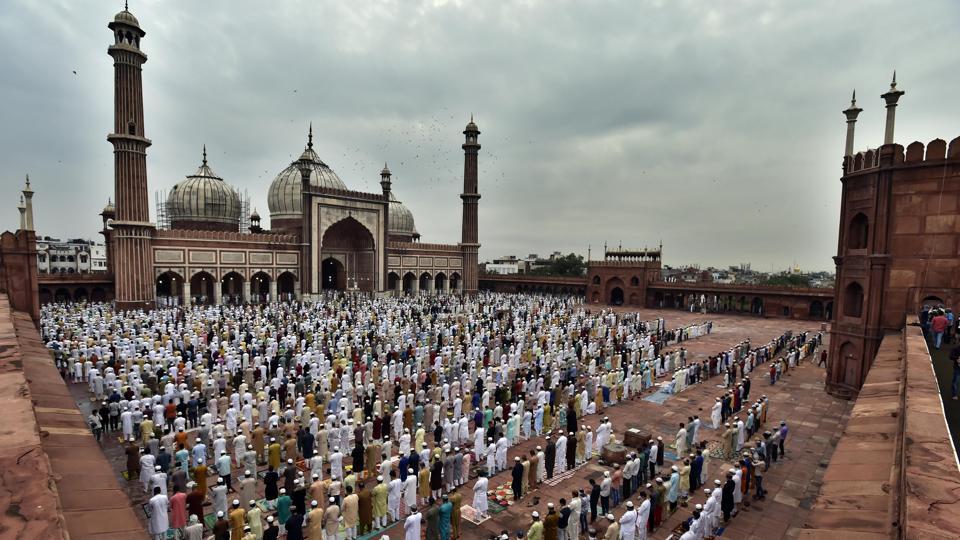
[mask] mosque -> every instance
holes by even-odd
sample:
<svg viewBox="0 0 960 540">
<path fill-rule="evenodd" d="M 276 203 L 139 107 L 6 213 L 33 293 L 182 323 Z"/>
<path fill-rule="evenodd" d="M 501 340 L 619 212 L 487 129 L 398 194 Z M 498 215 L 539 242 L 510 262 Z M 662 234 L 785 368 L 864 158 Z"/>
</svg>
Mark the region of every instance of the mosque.
<svg viewBox="0 0 960 540">
<path fill-rule="evenodd" d="M 310 300 L 326 290 L 352 290 L 376 293 L 461 291 L 469 294 L 477 291 L 478 213 L 478 128 L 472 118 L 464 130 L 463 220 L 460 244 L 430 244 L 421 242 L 412 213 L 392 191 L 391 173 L 386 164 L 380 174 L 381 193 L 354 192 L 315 151 L 311 125 L 303 153 L 277 173 L 268 190 L 270 230 L 262 229 L 256 210 L 249 217 L 250 226 L 241 231 L 242 204 L 238 191 L 216 174 L 204 151 L 199 168 L 171 188 L 162 209 L 169 221 L 169 227 L 158 227 L 149 217 L 146 151 L 152 142 L 145 135 L 142 90 L 142 65 L 148 60 L 140 45 L 145 33 L 136 17 L 125 8 L 108 24 L 114 39 L 107 52 L 114 59 L 115 87 L 115 126 L 107 139 L 114 147 L 115 181 L 113 202 L 108 203 L 101 213 L 108 252 L 108 273 L 114 276 L 115 298 L 119 309 L 146 308 L 159 304 L 214 304 L 299 299 Z"/>
</svg>

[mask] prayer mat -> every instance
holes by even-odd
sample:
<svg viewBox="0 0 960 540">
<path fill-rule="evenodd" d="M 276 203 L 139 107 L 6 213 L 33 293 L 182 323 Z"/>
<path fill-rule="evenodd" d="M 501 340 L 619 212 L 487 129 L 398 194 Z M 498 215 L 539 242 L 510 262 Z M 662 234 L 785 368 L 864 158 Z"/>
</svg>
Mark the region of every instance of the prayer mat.
<svg viewBox="0 0 960 540">
<path fill-rule="evenodd" d="M 501 507 L 505 507 L 513 505 L 513 492 L 510 483 L 504 483 L 491 490 L 488 490 L 487 495 L 491 507 L 490 510 L 490 514 L 495 513 L 492 508 L 494 504 Z"/>
<path fill-rule="evenodd" d="M 559 474 L 554 475 L 553 478 L 545 479 L 544 484 L 550 486 L 555 486 L 561 482 L 573 476 L 577 470 L 591 462 L 587 461 L 573 468 L 567 470 Z"/>
<path fill-rule="evenodd" d="M 479 525 L 489 519 L 490 519 L 490 515 L 481 518 L 478 513 L 476 509 L 469 505 L 461 505 L 461 517 L 465 520 L 475 525 Z"/>
<path fill-rule="evenodd" d="M 643 400 L 658 404 L 663 404 L 667 399 L 673 395 L 669 393 L 659 390 L 658 391 L 642 398 Z"/>
<path fill-rule="evenodd" d="M 675 462 L 679 460 L 679 456 L 673 451 L 669 451 L 665 450 L 664 452 L 664 456 L 665 460 L 669 460 Z"/>
</svg>

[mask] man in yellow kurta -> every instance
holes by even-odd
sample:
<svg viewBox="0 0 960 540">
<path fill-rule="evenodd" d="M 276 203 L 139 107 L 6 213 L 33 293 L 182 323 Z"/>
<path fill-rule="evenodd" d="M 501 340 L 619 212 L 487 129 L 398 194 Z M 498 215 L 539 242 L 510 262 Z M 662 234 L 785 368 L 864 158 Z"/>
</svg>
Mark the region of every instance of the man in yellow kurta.
<svg viewBox="0 0 960 540">
<path fill-rule="evenodd" d="M 384 483 L 382 475 L 377 477 L 378 484 L 372 489 L 373 509 L 373 526 L 375 530 L 385 527 L 387 523 L 387 507 L 388 489 L 386 483 Z"/>
<path fill-rule="evenodd" d="M 268 464 L 275 470 L 279 470 L 280 466 L 281 458 L 281 447 L 279 443 L 275 439 L 271 439 L 271 443 L 268 448 Z"/>
</svg>

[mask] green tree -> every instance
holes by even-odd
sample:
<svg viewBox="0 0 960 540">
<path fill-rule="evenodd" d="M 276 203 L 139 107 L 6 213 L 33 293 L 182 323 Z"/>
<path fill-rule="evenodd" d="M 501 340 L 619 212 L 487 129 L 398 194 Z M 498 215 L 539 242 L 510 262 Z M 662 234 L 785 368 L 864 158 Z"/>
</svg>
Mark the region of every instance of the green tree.
<svg viewBox="0 0 960 540">
<path fill-rule="evenodd" d="M 586 274 L 586 265 L 582 256 L 571 253 L 570 254 L 553 258 L 554 259 L 539 261 L 537 262 L 544 265 L 534 269 L 530 273 L 534 275 L 567 276 L 581 276 Z"/>
</svg>

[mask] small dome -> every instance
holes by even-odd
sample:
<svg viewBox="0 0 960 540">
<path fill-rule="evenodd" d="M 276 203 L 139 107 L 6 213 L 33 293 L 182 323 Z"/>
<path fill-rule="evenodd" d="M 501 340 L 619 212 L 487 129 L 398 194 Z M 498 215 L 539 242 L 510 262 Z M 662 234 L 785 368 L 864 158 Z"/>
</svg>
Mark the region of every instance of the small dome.
<svg viewBox="0 0 960 540">
<path fill-rule="evenodd" d="M 112 202 L 112 200 L 108 199 L 108 202 L 102 210 L 101 215 L 115 215 L 116 210 L 115 206 Z"/>
<path fill-rule="evenodd" d="M 196 172 L 174 186 L 167 197 L 166 208 L 172 227 L 176 229 L 192 229 L 237 231 L 239 226 L 241 207 L 239 195 L 232 187 L 228 185 L 207 165 L 205 149 L 202 164 Z"/>
<path fill-rule="evenodd" d="M 139 23 L 135 16 L 130 12 L 126 8 L 115 16 L 114 22 L 118 23 L 122 23 L 134 26 L 139 28 Z"/>
<path fill-rule="evenodd" d="M 391 190 L 389 197 L 390 201 L 389 206 L 389 213 L 388 234 L 392 236 L 397 236 L 410 237 L 411 240 L 420 236 L 416 229 L 412 212 L 401 202 L 397 199 Z"/>
<path fill-rule="evenodd" d="M 250 216 L 251 221 L 258 221 L 260 220 L 260 216 L 256 209 L 255 208 Z"/>
<path fill-rule="evenodd" d="M 271 184 L 268 193 L 268 204 L 271 220 L 279 219 L 300 218 L 302 214 L 301 174 L 296 161 L 294 161 L 277 175 Z M 346 186 L 334 171 L 322 161 L 312 148 L 308 147 L 301 157 L 308 158 L 312 163 L 310 182 L 312 186 L 346 190 Z"/>
</svg>

